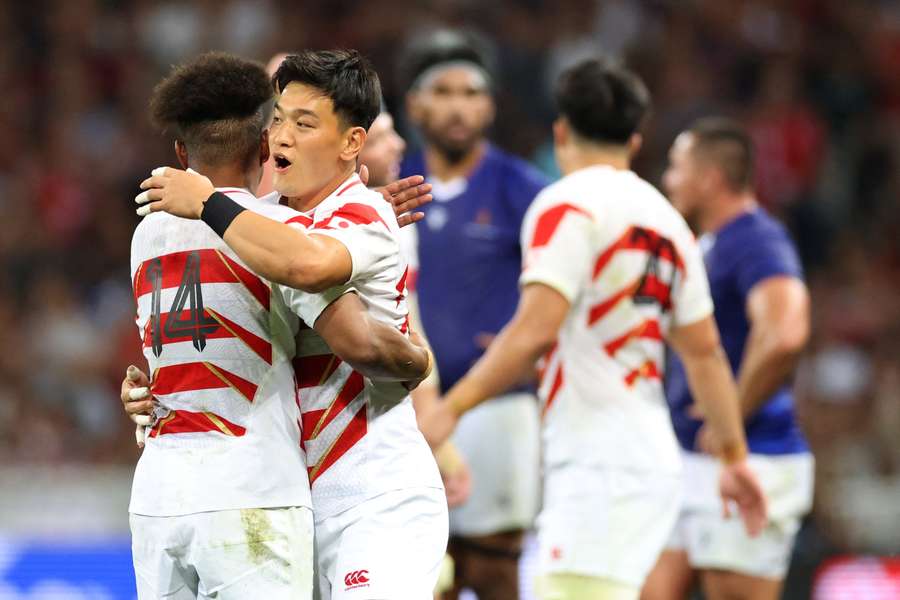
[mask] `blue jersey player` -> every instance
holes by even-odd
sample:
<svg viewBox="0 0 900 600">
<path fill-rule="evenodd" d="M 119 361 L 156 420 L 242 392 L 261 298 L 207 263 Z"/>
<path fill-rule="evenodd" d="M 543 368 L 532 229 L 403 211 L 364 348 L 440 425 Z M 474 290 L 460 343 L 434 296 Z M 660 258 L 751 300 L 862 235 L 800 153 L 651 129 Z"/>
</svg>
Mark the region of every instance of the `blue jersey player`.
<svg viewBox="0 0 900 600">
<path fill-rule="evenodd" d="M 491 339 L 512 317 L 518 302 L 518 279 L 521 271 L 520 228 L 530 203 L 547 182 L 533 167 L 493 146 L 485 137 L 494 116 L 489 55 L 476 39 L 453 31 L 439 31 L 412 42 L 403 58 L 404 73 L 410 86 L 407 98 L 408 119 L 419 130 L 425 146 L 405 159 L 400 172 L 425 174 L 433 189 L 434 201 L 424 209 L 425 219 L 416 225 L 413 244 L 418 264 L 415 286 L 423 329 L 434 349 L 442 392 L 450 388 L 480 357 Z M 484 404 L 464 417 L 453 440 L 471 467 L 472 491 L 467 503 L 451 511 L 451 553 L 456 561 L 458 587 L 471 587 L 482 600 L 518 598 L 517 565 L 524 531 L 531 527 L 537 508 L 539 472 L 537 404 L 531 389 L 523 388 Z"/>
<path fill-rule="evenodd" d="M 811 507 L 813 488 L 813 461 L 794 414 L 790 379 L 809 334 L 809 300 L 797 252 L 784 227 L 757 204 L 752 188 L 753 150 L 748 134 L 735 122 L 719 118 L 701 119 L 675 140 L 663 182 L 674 206 L 699 230 L 722 344 L 737 379 L 751 462 L 769 499 L 770 523 L 760 536 L 750 539 L 737 521 L 723 518 L 716 500 L 715 460 L 703 451 L 714 448 L 716 442 L 704 427 L 689 392 L 683 364 L 673 355 L 667 368 L 666 392 L 676 433 L 684 451 L 685 485 L 684 508 L 669 545 L 644 588 L 643 600 L 685 599 L 697 575 L 709 600 L 729 598 L 760 600 L 778 599 L 801 518 Z"/>
</svg>

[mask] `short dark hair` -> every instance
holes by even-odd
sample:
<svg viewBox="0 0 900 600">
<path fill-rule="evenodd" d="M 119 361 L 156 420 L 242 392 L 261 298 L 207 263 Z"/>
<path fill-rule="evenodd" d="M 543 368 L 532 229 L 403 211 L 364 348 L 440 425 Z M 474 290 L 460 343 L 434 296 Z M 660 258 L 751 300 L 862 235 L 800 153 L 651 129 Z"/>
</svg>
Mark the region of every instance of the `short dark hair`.
<svg viewBox="0 0 900 600">
<path fill-rule="evenodd" d="M 752 188 L 754 165 L 754 150 L 752 141 L 745 128 L 736 121 L 725 117 L 705 117 L 694 122 L 686 131 L 694 137 L 694 151 L 701 153 L 704 158 L 715 162 L 734 191 L 743 191 Z"/>
<path fill-rule="evenodd" d="M 153 124 L 163 131 L 171 131 L 201 163 L 215 166 L 252 159 L 271 116 L 273 92 L 267 73 L 261 64 L 224 53 L 213 52 L 202 55 L 191 62 L 175 67 L 169 75 L 155 87 L 150 102 L 150 111 Z"/>
<path fill-rule="evenodd" d="M 357 51 L 340 49 L 336 50 L 317 51 L 309 50 L 287 56 L 276 71 L 272 79 L 277 91 L 282 91 L 292 82 L 308 85 L 318 90 L 332 101 L 336 115 L 345 126 L 360 126 L 367 130 L 380 112 L 382 95 L 380 82 L 377 74 L 368 60 Z"/>
<path fill-rule="evenodd" d="M 558 79 L 555 94 L 556 103 L 561 116 L 565 117 L 579 136 L 596 143 L 626 144 L 633 134 L 638 131 L 650 107 L 650 94 L 641 79 L 631 71 L 600 58 L 589 58 L 581 61 L 564 71 Z"/>
<path fill-rule="evenodd" d="M 421 74 L 432 67 L 440 64 L 459 61 L 469 62 L 483 69 L 491 81 L 495 77 L 496 59 L 493 48 L 488 40 L 472 31 L 449 29 L 438 29 L 423 32 L 411 38 L 407 43 L 401 55 L 398 67 L 400 80 L 405 87 L 410 88 Z"/>
</svg>

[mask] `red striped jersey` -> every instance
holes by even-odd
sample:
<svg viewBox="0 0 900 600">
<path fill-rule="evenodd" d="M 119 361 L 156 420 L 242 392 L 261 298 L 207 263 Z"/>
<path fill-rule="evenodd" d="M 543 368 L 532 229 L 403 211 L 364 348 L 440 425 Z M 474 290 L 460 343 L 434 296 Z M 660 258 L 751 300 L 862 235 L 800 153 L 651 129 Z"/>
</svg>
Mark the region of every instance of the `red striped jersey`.
<svg viewBox="0 0 900 600">
<path fill-rule="evenodd" d="M 144 450 L 135 470 L 130 512 L 152 516 L 172 516 L 214 510 L 311 505 L 303 451 L 300 445 L 299 414 L 292 361 L 295 353 L 294 337 L 300 323 L 270 284 L 251 272 L 205 223 L 153 212 L 137 226 L 132 240 L 131 269 L 137 309 L 136 321 L 152 379 L 151 393 L 170 413 L 149 430 Z M 246 207 L 281 221 L 284 207 L 265 205 L 245 190 L 220 189 Z"/>
<path fill-rule="evenodd" d="M 713 308 L 700 251 L 685 221 L 657 190 L 632 172 L 597 165 L 574 172 L 544 190 L 529 209 L 522 230 L 523 262 L 520 284 L 542 283 L 561 293 L 571 306 L 554 349 L 544 361 L 540 389 L 544 414 L 543 430 L 545 463 L 548 467 L 570 462 L 649 470 L 678 471 L 678 449 L 663 393 L 664 341 L 671 325 L 687 325 L 711 314 Z"/>
<path fill-rule="evenodd" d="M 391 206 L 378 193 L 368 190 L 354 174 L 331 195 L 307 213 L 297 213 L 284 221 L 311 234 L 330 236 L 345 245 L 352 258 L 352 275 L 347 284 L 316 294 L 283 289 L 286 302 L 305 322 L 297 338 L 297 357 L 295 361 L 302 415 L 302 429 L 316 518 L 325 518 L 387 491 L 418 487 L 443 487 L 432 454 L 418 428 L 411 400 L 406 389 L 399 383 L 368 380 L 334 355 L 319 335 L 311 328 L 322 311 L 341 294 L 356 292 L 371 315 L 405 332 L 409 329 L 406 296 L 407 265 L 400 252 L 398 226 Z"/>
</svg>

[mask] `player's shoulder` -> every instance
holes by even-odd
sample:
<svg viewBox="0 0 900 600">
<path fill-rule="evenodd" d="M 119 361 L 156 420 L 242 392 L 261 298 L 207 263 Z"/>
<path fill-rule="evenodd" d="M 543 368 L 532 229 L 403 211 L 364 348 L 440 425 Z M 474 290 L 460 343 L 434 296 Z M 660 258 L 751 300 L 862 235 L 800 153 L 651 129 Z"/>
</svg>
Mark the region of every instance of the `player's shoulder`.
<svg viewBox="0 0 900 600">
<path fill-rule="evenodd" d="M 334 220 L 340 220 L 348 226 L 357 225 L 383 225 L 389 232 L 396 227 L 396 221 L 392 207 L 379 192 L 367 188 L 356 175 L 346 182 L 333 194 L 328 197 L 315 209 L 314 214 L 315 228 L 330 224 Z"/>
<path fill-rule="evenodd" d="M 787 246 L 793 248 L 794 244 L 786 227 L 777 219 L 760 206 L 746 213 L 724 228 L 719 237 L 726 248 L 733 247 L 737 249 L 755 248 L 763 249 L 767 246 Z"/>
</svg>

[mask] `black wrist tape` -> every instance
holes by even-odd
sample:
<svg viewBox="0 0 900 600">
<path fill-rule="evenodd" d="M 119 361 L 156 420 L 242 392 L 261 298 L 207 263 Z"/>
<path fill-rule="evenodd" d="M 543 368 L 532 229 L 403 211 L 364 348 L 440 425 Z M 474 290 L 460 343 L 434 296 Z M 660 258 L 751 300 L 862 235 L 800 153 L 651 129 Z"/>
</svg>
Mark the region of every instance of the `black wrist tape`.
<svg viewBox="0 0 900 600">
<path fill-rule="evenodd" d="M 207 200 L 201 213 L 201 219 L 221 237 L 223 237 L 225 232 L 236 217 L 246 209 L 223 193 L 216 190 Z"/>
</svg>

